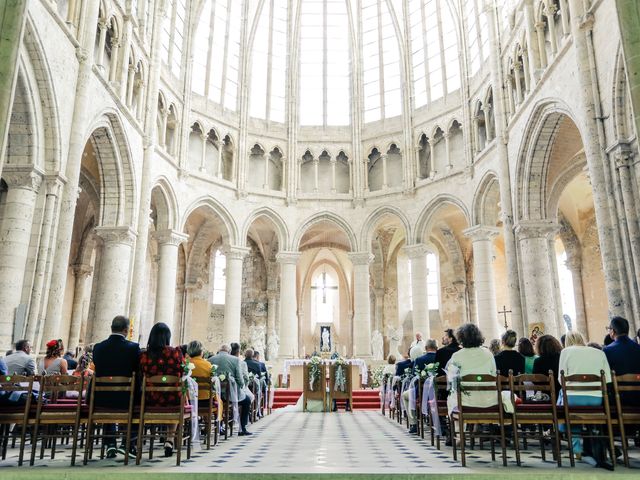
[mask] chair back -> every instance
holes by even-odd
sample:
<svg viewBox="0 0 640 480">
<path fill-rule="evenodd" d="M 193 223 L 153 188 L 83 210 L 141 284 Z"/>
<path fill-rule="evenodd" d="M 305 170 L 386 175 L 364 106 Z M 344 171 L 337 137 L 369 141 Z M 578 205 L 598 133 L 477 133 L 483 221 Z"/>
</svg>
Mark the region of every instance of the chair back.
<svg viewBox="0 0 640 480">
<path fill-rule="evenodd" d="M 198 388 L 198 406 L 200 410 L 204 405 L 207 405 L 210 413 L 213 411 L 213 382 L 211 376 L 205 377 L 191 377 L 196 381 Z M 202 401 L 203 402 L 199 401 L 203 398 L 203 393 L 209 393 L 209 398 Z"/>
<path fill-rule="evenodd" d="M 616 405 L 618 412 L 623 412 L 624 406 L 628 407 L 631 406 L 636 408 L 640 406 L 640 374 L 635 373 L 622 375 L 616 375 L 614 371 L 612 371 L 612 377 L 613 389 L 615 397 Z"/>
<path fill-rule="evenodd" d="M 133 373 L 131 377 L 119 376 L 109 376 L 93 377 L 89 391 L 91 392 L 89 396 L 89 415 L 91 416 L 95 409 L 95 402 L 96 394 L 99 393 L 124 392 L 129 394 L 128 411 L 132 413 L 135 394 L 135 373 Z M 122 410 L 113 408 L 113 410 Z"/>
<path fill-rule="evenodd" d="M 462 413 L 463 407 L 463 390 L 465 395 L 474 392 L 480 392 L 495 393 L 496 397 L 496 405 L 501 407 L 502 403 L 501 390 L 502 392 L 502 385 L 505 381 L 505 377 L 500 376 L 498 371 L 496 376 L 485 374 L 469 374 L 460 377 L 456 390 L 458 410 Z M 500 414 L 500 418 L 502 418 L 502 408 L 497 408 Z"/>
<path fill-rule="evenodd" d="M 602 397 L 603 401 L 601 406 L 592 408 L 597 416 L 605 415 L 610 422 L 610 410 L 609 401 L 604 370 L 600 370 L 600 375 L 588 374 L 583 374 L 565 375 L 564 369 L 560 372 L 561 384 L 563 391 L 563 403 L 566 420 L 571 421 L 572 409 L 567 399 L 571 394 L 580 395 L 584 392 L 590 392 L 599 391 Z M 590 414 L 582 409 L 579 416 L 582 418 Z"/>
<path fill-rule="evenodd" d="M 71 403 L 77 403 L 79 409 L 82 402 L 82 393 L 86 383 L 90 382 L 91 378 L 78 377 L 71 375 L 44 375 L 40 383 L 40 394 L 38 400 L 39 408 L 46 398 L 49 404 L 54 404 L 65 398 L 66 393 L 77 392 L 77 401 Z"/>
<path fill-rule="evenodd" d="M 16 403 L 16 406 L 24 406 L 24 417 L 25 420 L 31 407 L 32 395 L 33 390 L 34 376 L 12 375 L 4 375 L 0 377 L 0 391 L 7 392 L 19 392 L 26 393 L 26 400 L 24 404 Z"/>
<path fill-rule="evenodd" d="M 537 374 L 523 374 L 515 376 L 510 371 L 509 380 L 509 387 L 512 394 L 512 400 L 515 406 L 515 396 L 518 396 L 524 404 L 531 401 L 525 396 L 528 391 L 537 391 L 542 392 L 548 395 L 550 399 L 547 403 L 556 404 L 557 393 L 555 390 L 555 383 L 553 373 L 550 369 L 549 375 Z"/>
<path fill-rule="evenodd" d="M 159 392 L 166 394 L 171 393 L 177 393 L 181 400 L 180 403 L 184 407 L 185 396 L 182 390 L 182 382 L 180 377 L 172 375 L 164 375 L 146 376 L 146 374 L 143 378 L 142 404 L 145 405 L 146 393 Z"/>
</svg>

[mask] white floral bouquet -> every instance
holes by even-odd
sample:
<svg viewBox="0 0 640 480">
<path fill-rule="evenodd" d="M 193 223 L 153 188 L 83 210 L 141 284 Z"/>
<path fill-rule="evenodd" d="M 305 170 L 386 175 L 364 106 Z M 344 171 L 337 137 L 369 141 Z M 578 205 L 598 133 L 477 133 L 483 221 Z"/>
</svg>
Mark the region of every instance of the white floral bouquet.
<svg viewBox="0 0 640 480">
<path fill-rule="evenodd" d="M 426 365 L 422 371 L 420 373 L 421 378 L 432 377 L 438 376 L 437 375 L 439 368 L 439 362 L 434 362 Z"/>
<path fill-rule="evenodd" d="M 335 363 L 336 367 L 335 374 L 334 386 L 334 390 L 337 391 L 345 392 L 346 386 L 346 379 L 345 368 L 348 364 L 344 358 L 337 356 Z"/>
<path fill-rule="evenodd" d="M 309 387 L 310 391 L 314 391 L 315 385 L 320 378 L 320 372 L 321 358 L 318 356 L 314 356 L 310 359 L 309 372 Z"/>
</svg>

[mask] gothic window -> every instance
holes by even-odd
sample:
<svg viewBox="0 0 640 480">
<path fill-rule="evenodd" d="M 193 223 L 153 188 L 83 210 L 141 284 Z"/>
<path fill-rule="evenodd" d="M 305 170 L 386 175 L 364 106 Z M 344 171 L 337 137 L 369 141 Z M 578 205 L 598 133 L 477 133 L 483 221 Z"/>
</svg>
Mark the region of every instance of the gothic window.
<svg viewBox="0 0 640 480">
<path fill-rule="evenodd" d="M 468 64 L 469 74 L 472 75 L 479 71 L 483 61 L 487 59 L 489 54 L 488 39 L 488 28 L 487 19 L 482 7 L 482 0 L 465 0 L 463 5 L 466 22 L 466 31 L 467 35 L 469 63 Z"/>
<path fill-rule="evenodd" d="M 186 0 L 168 0 L 166 15 L 164 19 L 162 31 L 161 56 L 163 63 L 168 67 L 172 74 L 178 77 L 181 72 L 181 67 L 187 9 L 186 11 Z"/>
<path fill-rule="evenodd" d="M 428 296 L 427 294 L 428 308 L 431 310 L 435 310 L 439 309 L 440 304 L 439 302 L 440 294 L 438 257 L 432 253 L 427 253 L 427 286 Z"/>
<path fill-rule="evenodd" d="M 276 0 L 266 0 L 263 5 L 253 43 L 251 63 L 250 116 L 258 118 L 283 123 L 285 119 L 285 105 L 287 62 L 287 19 L 288 11 L 287 2 Z"/>
<path fill-rule="evenodd" d="M 241 25 L 241 8 L 243 3 L 239 0 L 206 0 L 199 15 L 194 40 L 194 59 L 192 79 L 192 90 L 196 93 L 200 94 L 232 111 L 236 111 L 238 91 Z"/>
<path fill-rule="evenodd" d="M 556 239 L 556 260 L 562 308 L 563 315 L 568 315 L 575 325 L 576 316 L 575 299 L 572 274 L 567 265 L 567 254 L 561 239 Z"/>
<path fill-rule="evenodd" d="M 299 79 L 299 119 L 301 125 L 350 125 L 351 81 L 351 51 L 347 7 L 344 0 L 304 0 L 301 7 L 299 61 L 300 65 Z"/>
<path fill-rule="evenodd" d="M 411 41 L 411 53 L 413 72 L 415 103 L 415 108 L 420 107 L 443 97 L 448 93 L 460 88 L 459 52 L 455 21 L 446 0 L 411 0 L 409 4 L 409 10 Z"/>
<path fill-rule="evenodd" d="M 311 293 L 312 323 L 332 323 L 339 318 L 339 289 L 336 271 L 330 266 L 325 264 L 314 273 L 311 289 Z"/>
<path fill-rule="evenodd" d="M 226 266 L 226 257 L 219 248 L 215 252 L 213 266 L 213 287 L 212 304 L 225 304 L 226 280 L 225 272 Z"/>
</svg>

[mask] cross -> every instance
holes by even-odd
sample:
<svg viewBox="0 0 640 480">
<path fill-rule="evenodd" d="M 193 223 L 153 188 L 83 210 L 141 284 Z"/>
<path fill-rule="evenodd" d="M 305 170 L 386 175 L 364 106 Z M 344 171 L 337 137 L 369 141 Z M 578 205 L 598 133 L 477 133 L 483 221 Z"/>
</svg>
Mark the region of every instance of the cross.
<svg viewBox="0 0 640 480">
<path fill-rule="evenodd" d="M 316 285 L 311 287 L 311 289 L 322 289 L 323 298 L 323 302 L 321 302 L 326 304 L 326 294 L 328 289 L 332 289 L 337 290 L 339 286 L 329 286 L 327 285 L 326 276 L 326 272 L 323 271 L 322 276 L 322 283 L 320 286 Z"/>
<path fill-rule="evenodd" d="M 503 305 L 503 310 L 498 312 L 499 314 L 503 314 L 504 316 L 504 327 L 506 331 L 508 329 L 507 318 L 507 313 L 512 313 L 512 311 L 510 310 L 506 311 L 506 306 Z"/>
</svg>

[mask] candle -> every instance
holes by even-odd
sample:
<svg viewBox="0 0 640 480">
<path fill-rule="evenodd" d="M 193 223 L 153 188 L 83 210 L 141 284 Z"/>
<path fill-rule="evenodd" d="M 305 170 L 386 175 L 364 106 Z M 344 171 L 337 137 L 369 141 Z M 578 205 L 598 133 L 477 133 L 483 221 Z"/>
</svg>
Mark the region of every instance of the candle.
<svg viewBox="0 0 640 480">
<path fill-rule="evenodd" d="M 345 357 L 347 356 L 347 352 L 346 345 L 343 345 L 343 356 Z"/>
</svg>

